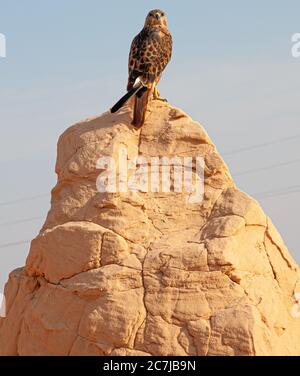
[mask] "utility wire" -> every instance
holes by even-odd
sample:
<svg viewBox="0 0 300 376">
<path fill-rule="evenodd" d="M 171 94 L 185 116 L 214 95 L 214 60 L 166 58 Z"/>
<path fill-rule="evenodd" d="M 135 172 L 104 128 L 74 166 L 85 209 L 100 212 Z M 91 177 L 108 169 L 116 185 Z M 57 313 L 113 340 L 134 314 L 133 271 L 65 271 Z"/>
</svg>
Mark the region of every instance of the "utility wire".
<svg viewBox="0 0 300 376">
<path fill-rule="evenodd" d="M 14 246 L 23 244 L 27 244 L 31 242 L 32 241 L 27 240 L 23 240 L 23 241 L 14 242 L 12 243 L 0 244 L 0 249 L 7 248 Z"/>
<path fill-rule="evenodd" d="M 231 155 L 266 147 L 294 140 L 300 138 L 300 135 L 296 135 L 287 137 L 272 141 L 250 146 L 232 150 L 223 153 L 223 155 Z M 300 193 L 300 185 L 297 185 L 271 191 L 266 191 L 255 194 L 253 196 L 259 199 L 272 198 L 296 193 Z M 296 163 L 300 162 L 300 159 L 296 159 L 294 160 L 285 162 L 255 169 L 248 170 L 236 173 L 234 176 L 240 176 L 261 171 L 263 171 Z M 14 200 L 0 203 L 0 207 L 10 205 L 21 203 L 27 201 L 31 201 L 49 196 L 49 193 L 45 193 L 37 195 L 21 198 Z M 43 217 L 34 217 L 30 218 L 8 222 L 0 223 L 0 226 L 3 227 L 26 222 L 37 220 Z M 0 244 L 0 249 L 3 249 L 19 245 L 28 244 L 32 241 L 29 240 L 21 240 L 23 241 L 11 242 L 13 243 Z"/>
<path fill-rule="evenodd" d="M 247 170 L 235 173 L 233 173 L 233 177 L 234 175 L 235 177 L 244 175 L 268 170 L 280 167 L 291 165 L 300 162 L 300 158 L 298 159 L 292 160 L 285 162 L 280 163 L 271 165 L 269 166 L 252 169 Z"/>
<path fill-rule="evenodd" d="M 285 142 L 291 141 L 300 138 L 300 134 L 283 138 L 272 141 L 254 145 L 237 149 L 236 149 L 222 153 L 224 155 L 231 155 L 240 153 L 245 151 L 258 149 L 273 145 L 279 144 Z M 34 195 L 36 196 L 26 197 L 10 201 L 0 203 L 0 207 L 3 206 L 17 204 L 26 201 L 30 201 L 49 196 L 49 193 L 43 193 L 45 194 Z M 253 170 L 242 172 L 235 174 L 235 176 L 242 175 L 249 173 L 255 172 L 254 168 Z M 257 169 L 258 171 L 271 168 L 278 167 L 274 165 L 274 166 L 267 167 L 265 168 Z M 295 161 L 286 162 L 289 164 L 299 162 L 299 160 L 295 160 Z M 286 164 L 282 164 L 283 167 Z"/>
<path fill-rule="evenodd" d="M 0 223 L 0 227 L 4 227 L 13 225 L 22 223 L 31 222 L 33 221 L 42 219 L 43 217 L 39 216 L 41 217 L 37 217 L 27 218 L 19 220 L 4 222 Z"/>
<path fill-rule="evenodd" d="M 224 155 L 231 155 L 241 153 L 241 152 L 253 150 L 266 147 L 273 145 L 280 144 L 284 142 L 292 141 L 293 140 L 298 139 L 300 138 L 300 134 L 297 135 L 286 137 L 272 141 L 254 145 L 246 147 L 236 149 L 222 153 Z"/>
<path fill-rule="evenodd" d="M 253 195 L 255 197 L 259 199 L 265 198 L 274 197 L 291 194 L 300 192 L 300 185 L 293 185 L 295 186 L 291 186 L 279 189 L 268 191 L 261 192 Z"/>
<path fill-rule="evenodd" d="M 43 198 L 44 197 L 49 196 L 49 193 L 43 193 L 45 194 L 41 194 L 33 196 L 32 196 L 21 198 L 11 201 L 4 202 L 0 203 L 0 207 L 3 206 L 17 204 L 22 202 L 35 200 L 39 198 Z"/>
<path fill-rule="evenodd" d="M 271 196 L 271 194 L 267 196 L 262 196 L 258 198 L 261 200 L 282 196 L 286 196 L 292 194 L 300 193 L 300 189 L 298 190 L 296 190 L 284 192 L 273 194 Z"/>
<path fill-rule="evenodd" d="M 300 192 L 300 185 L 294 185 L 296 186 L 285 187 L 287 188 L 282 188 L 278 190 L 265 191 L 257 193 L 258 194 L 253 194 L 253 196 L 259 199 L 269 198 L 276 197 L 284 195 L 296 193 Z M 43 219 L 45 217 L 33 217 L 31 218 L 27 218 L 25 219 L 8 222 L 4 222 L 0 223 L 0 227 L 4 227 L 22 223 Z"/>
<path fill-rule="evenodd" d="M 272 198 L 275 197 L 292 194 L 296 193 L 300 193 L 300 185 L 296 185 L 276 190 L 270 191 L 266 191 L 251 195 L 252 196 L 257 198 L 258 199 Z M 30 240 L 24 240 L 22 241 L 14 242 L 12 243 L 0 244 L 0 249 L 8 248 L 14 246 L 18 245 L 27 244 L 31 242 Z"/>
</svg>

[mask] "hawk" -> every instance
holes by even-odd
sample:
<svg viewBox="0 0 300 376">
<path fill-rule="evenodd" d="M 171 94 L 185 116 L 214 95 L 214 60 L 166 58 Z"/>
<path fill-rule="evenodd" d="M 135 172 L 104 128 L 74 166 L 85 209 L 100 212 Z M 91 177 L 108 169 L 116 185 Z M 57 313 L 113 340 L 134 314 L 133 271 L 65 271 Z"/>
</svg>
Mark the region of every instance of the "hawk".
<svg viewBox="0 0 300 376">
<path fill-rule="evenodd" d="M 134 111 L 132 125 L 139 127 L 143 125 L 150 96 L 154 99 L 166 101 L 160 95 L 157 89 L 157 85 L 165 68 L 171 59 L 172 51 L 172 37 L 168 29 L 168 23 L 166 15 L 162 10 L 156 9 L 149 12 L 146 18 L 143 30 L 133 39 L 130 50 L 128 67 L 129 75 L 127 89 L 127 94 L 123 97 L 112 107 L 111 112 L 113 113 L 119 110 L 131 97 L 135 96 Z"/>
</svg>

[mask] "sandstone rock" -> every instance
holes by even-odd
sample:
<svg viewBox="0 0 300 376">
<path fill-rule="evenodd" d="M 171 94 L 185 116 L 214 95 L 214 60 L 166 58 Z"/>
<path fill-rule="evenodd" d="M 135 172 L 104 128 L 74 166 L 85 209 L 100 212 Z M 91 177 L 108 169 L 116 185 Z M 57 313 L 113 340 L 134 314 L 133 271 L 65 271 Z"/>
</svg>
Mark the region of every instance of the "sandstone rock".
<svg viewBox="0 0 300 376">
<path fill-rule="evenodd" d="M 299 269 L 291 257 L 275 227 L 256 201 L 237 189 L 226 166 L 203 127 L 181 111 L 161 102 L 152 102 L 146 122 L 139 131 L 131 127 L 131 104 L 116 114 L 105 113 L 99 117 L 88 119 L 69 128 L 59 139 L 56 169 L 58 181 L 52 192 L 51 208 L 40 234 L 32 241 L 25 267 L 12 272 L 6 285 L 7 318 L 0 318 L 0 355 L 300 355 L 300 319 L 291 314 L 295 304 L 294 293 L 300 292 Z M 140 155 L 147 157 L 201 157 L 205 160 L 204 171 L 205 181 L 203 201 L 189 202 L 191 192 L 153 192 L 133 191 L 113 193 L 97 192 L 96 182 L 100 172 L 97 162 L 100 156 L 113 156 L 119 162 L 119 146 L 127 147 L 129 160 Z M 130 176 L 140 167 L 132 165 Z"/>
</svg>

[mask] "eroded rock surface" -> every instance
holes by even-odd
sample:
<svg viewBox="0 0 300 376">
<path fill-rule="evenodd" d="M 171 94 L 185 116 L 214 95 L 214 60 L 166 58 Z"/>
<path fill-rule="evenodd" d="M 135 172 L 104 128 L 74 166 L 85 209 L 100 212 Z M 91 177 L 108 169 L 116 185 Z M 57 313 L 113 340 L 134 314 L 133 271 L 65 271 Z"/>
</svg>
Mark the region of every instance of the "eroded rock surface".
<svg viewBox="0 0 300 376">
<path fill-rule="evenodd" d="M 6 285 L 7 317 L 0 319 L 0 355 L 300 355 L 300 318 L 293 317 L 294 293 L 300 291 L 299 270 L 274 226 L 256 201 L 237 189 L 226 166 L 203 127 L 181 111 L 165 103 L 153 102 L 145 125 L 139 130 L 132 128 L 130 104 L 113 116 L 109 113 L 75 124 L 59 138 L 56 171 L 59 179 L 52 193 L 51 208 L 43 227 L 32 243 L 25 267 L 12 272 Z M 100 156 L 111 156 L 117 159 L 120 145 L 127 147 L 129 160 L 140 154 L 146 157 L 202 156 L 205 162 L 205 187 L 203 201 L 196 203 L 187 203 L 188 192 L 150 193 L 141 192 L 99 193 L 96 187 L 96 180 L 100 172 L 96 167 Z"/>
</svg>

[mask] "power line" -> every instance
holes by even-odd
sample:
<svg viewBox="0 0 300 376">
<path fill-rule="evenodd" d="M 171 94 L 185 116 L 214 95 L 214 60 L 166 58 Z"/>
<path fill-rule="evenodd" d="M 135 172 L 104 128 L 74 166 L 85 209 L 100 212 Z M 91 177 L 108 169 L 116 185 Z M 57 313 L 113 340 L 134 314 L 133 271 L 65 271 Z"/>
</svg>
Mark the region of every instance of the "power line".
<svg viewBox="0 0 300 376">
<path fill-rule="evenodd" d="M 279 144 L 281 143 L 291 141 L 300 138 L 300 134 L 292 136 L 282 138 L 277 140 L 272 141 L 254 145 L 246 147 L 236 149 L 222 153 L 224 155 L 231 155 L 243 152 L 257 149 L 262 148 L 273 145 Z"/>
<path fill-rule="evenodd" d="M 33 196 L 32 196 L 21 198 L 11 201 L 4 202 L 0 203 L 0 206 L 12 205 L 15 204 L 27 201 L 37 200 L 35 199 L 42 198 L 50 195 L 49 194 L 48 192 L 47 194 L 43 193 L 45 194 L 41 194 Z"/>
<path fill-rule="evenodd" d="M 235 176 L 235 177 L 244 175 L 257 172 L 264 171 L 272 169 L 289 165 L 293 164 L 298 163 L 300 162 L 300 159 L 296 159 L 294 160 L 293 160 L 276 164 L 264 167 L 252 169 L 247 170 L 235 173 L 232 174 Z"/>
<path fill-rule="evenodd" d="M 42 219 L 43 217 L 39 216 L 41 217 L 24 218 L 26 219 L 12 221 L 4 222 L 0 223 L 0 227 L 4 227 L 13 225 L 22 223 L 31 222 L 33 221 Z"/>
<path fill-rule="evenodd" d="M 266 191 L 251 195 L 259 199 L 271 198 L 275 197 L 292 194 L 296 193 L 300 193 L 300 185 L 295 185 L 276 190 Z M 11 243 L 1 244 L 0 245 L 0 249 L 7 248 L 18 245 L 27 244 L 31 242 L 30 240 L 25 240 L 21 241 Z"/>
<path fill-rule="evenodd" d="M 23 241 L 14 242 L 12 243 L 0 244 L 0 249 L 6 248 L 18 245 L 27 244 L 31 242 L 32 241 L 27 240 L 23 240 Z"/>
<path fill-rule="evenodd" d="M 253 196 L 259 199 L 270 198 L 285 195 L 296 193 L 300 192 L 300 185 L 296 185 L 290 187 L 282 188 L 278 190 L 265 191 L 257 193 L 258 194 L 253 194 Z M 45 218 L 41 216 L 39 217 L 26 218 L 26 219 L 0 223 L 0 227 L 4 227 L 21 223 L 29 222 L 42 219 Z"/>
<path fill-rule="evenodd" d="M 260 198 L 261 200 L 275 197 L 284 196 L 292 194 L 300 193 L 300 189 L 298 190 L 283 192 L 271 195 L 262 197 Z"/>
<path fill-rule="evenodd" d="M 290 141 L 300 138 L 300 134 L 297 135 L 286 137 L 272 141 L 254 145 L 233 150 L 222 153 L 222 155 L 231 155 L 241 153 L 241 152 L 253 150 Z M 0 203 L 0 207 L 5 206 L 16 204 L 27 201 L 32 201 L 41 198 L 49 196 L 49 193 L 40 194 L 33 196 L 25 197 L 10 201 Z M 256 172 L 257 171 L 261 171 L 277 167 L 284 166 L 289 164 L 296 163 L 300 161 L 300 159 L 296 159 L 298 160 L 291 161 L 284 163 L 256 169 L 239 172 L 233 176 L 238 176 Z"/>
<path fill-rule="evenodd" d="M 293 185 L 295 186 L 291 186 L 275 190 L 266 191 L 255 194 L 253 196 L 260 199 L 265 198 L 274 197 L 291 194 L 300 192 L 300 185 Z"/>
</svg>

